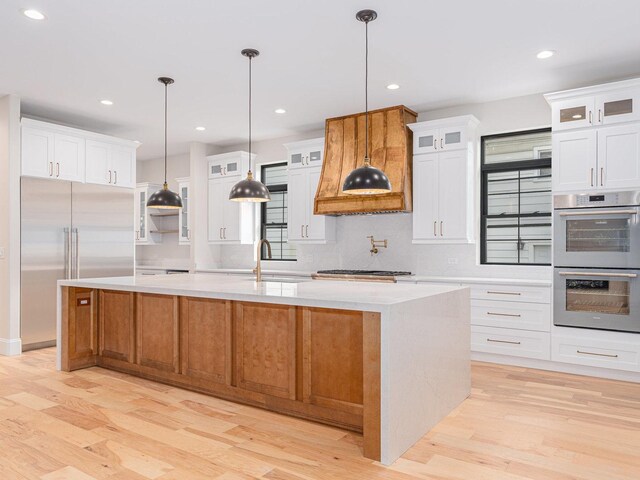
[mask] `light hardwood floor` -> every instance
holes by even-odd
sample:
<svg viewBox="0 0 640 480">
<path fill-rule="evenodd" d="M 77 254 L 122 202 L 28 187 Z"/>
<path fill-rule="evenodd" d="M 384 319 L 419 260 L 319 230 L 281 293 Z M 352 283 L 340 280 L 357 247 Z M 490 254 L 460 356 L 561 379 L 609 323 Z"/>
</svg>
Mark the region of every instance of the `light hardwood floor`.
<svg viewBox="0 0 640 480">
<path fill-rule="evenodd" d="M 36 479 L 54 480 L 127 479 L 233 480 L 261 478 L 271 480 L 348 479 L 520 480 L 525 479 L 564 480 L 640 480 L 640 385 L 511 367 L 474 363 L 472 396 L 388 469 L 361 456 L 361 435 L 244 406 L 98 368 L 65 373 L 54 370 L 54 350 L 48 349 L 14 357 L 0 357 L 0 476 L 1 480 Z"/>
</svg>

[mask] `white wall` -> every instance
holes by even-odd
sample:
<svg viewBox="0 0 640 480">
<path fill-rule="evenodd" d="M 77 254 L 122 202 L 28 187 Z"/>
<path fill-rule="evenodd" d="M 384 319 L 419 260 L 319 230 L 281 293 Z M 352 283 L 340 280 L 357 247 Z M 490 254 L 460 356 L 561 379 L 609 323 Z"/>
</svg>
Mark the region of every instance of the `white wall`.
<svg viewBox="0 0 640 480">
<path fill-rule="evenodd" d="M 9 355 L 16 355 L 21 352 L 20 331 L 20 194 L 20 99 L 12 94 L 0 98 L 0 248 L 4 249 L 4 254 L 0 260 L 0 354 Z"/>
<path fill-rule="evenodd" d="M 144 245 L 136 247 L 136 261 L 139 265 L 144 264 L 162 265 L 171 268 L 188 268 L 191 264 L 189 246 L 178 245 L 178 233 L 173 234 L 164 234 L 162 243 L 157 245 Z M 137 162 L 137 182 L 149 182 L 161 185 L 164 181 L 164 158 L 155 159 Z M 190 157 L 188 153 L 181 155 L 167 157 L 167 179 L 170 189 L 175 192 L 178 187 L 175 178 L 190 177 Z M 160 219 L 169 226 L 173 221 L 177 230 L 178 222 L 178 217 L 172 217 L 167 219 Z"/>
<path fill-rule="evenodd" d="M 422 275 L 470 276 L 484 276 L 518 278 L 551 278 L 551 267 L 528 267 L 479 265 L 479 245 L 415 245 L 411 244 L 412 232 L 412 218 L 410 214 L 385 214 L 372 216 L 345 216 L 337 218 L 337 243 L 328 245 L 301 245 L 297 247 L 298 262 L 269 262 L 265 268 L 291 269 L 307 271 L 330 268 L 343 268 L 405 270 Z M 478 104 L 473 104 L 420 113 L 418 120 L 423 121 L 473 113 L 480 121 L 478 135 L 484 135 L 545 127 L 551 126 L 551 109 L 541 94 Z M 307 134 L 255 143 L 254 148 L 258 163 L 270 163 L 286 159 L 286 150 L 282 145 L 288 142 L 324 136 L 324 131 L 314 131 Z M 220 265 L 224 268 L 248 268 L 254 265 L 253 246 L 221 246 Z M 370 244 L 367 235 L 374 235 L 376 239 L 389 239 L 389 249 L 383 249 L 373 258 L 369 253 Z M 479 225 L 479 191 L 475 191 L 476 225 Z M 233 145 L 221 150 L 224 152 L 245 149 L 246 145 Z M 478 157 L 475 185 L 479 187 L 479 161 Z"/>
<path fill-rule="evenodd" d="M 327 245 L 301 245 L 297 246 L 298 262 L 265 262 L 265 268 L 289 269 L 307 271 L 330 268 L 348 268 L 404 270 L 423 275 L 470 276 L 485 276 L 515 278 L 551 278 L 551 267 L 528 267 L 479 265 L 479 244 L 463 245 L 415 245 L 411 244 L 412 220 L 410 214 L 388 214 L 371 216 L 345 216 L 337 218 L 337 243 Z M 480 121 L 479 135 L 484 135 L 545 127 L 551 124 L 550 108 L 541 94 L 490 102 L 458 106 L 419 114 L 419 121 L 429 120 L 473 113 Z M 194 260 L 197 268 L 253 268 L 255 260 L 253 246 L 207 246 L 206 241 L 206 224 L 194 227 L 202 232 Z M 302 134 L 254 143 L 253 150 L 257 155 L 257 164 L 286 161 L 287 152 L 283 144 L 296 141 L 324 136 L 324 130 L 316 130 Z M 374 235 L 376 239 L 389 239 L 389 249 L 380 249 L 378 256 L 370 257 L 368 235 Z M 138 165 L 138 181 L 150 181 L 152 174 L 158 177 L 158 166 L 151 168 L 145 161 Z M 184 255 L 177 246 L 165 247 L 138 247 L 138 251 L 145 249 L 145 259 L 154 260 L 146 250 L 155 248 L 164 255 Z M 207 155 L 248 149 L 245 143 L 219 148 L 208 146 L 206 151 Z M 192 147 L 191 169 L 198 165 L 201 173 L 206 174 L 206 169 L 203 165 L 201 147 Z M 201 191 L 196 198 L 199 206 L 206 205 L 206 192 Z M 206 219 L 204 211 L 200 210 L 200 214 L 195 217 L 200 225 Z M 479 214 L 479 192 L 475 191 L 476 218 Z M 479 164 L 478 160 L 475 184 L 479 187 Z M 189 163 L 183 156 L 179 160 L 184 163 Z"/>
</svg>

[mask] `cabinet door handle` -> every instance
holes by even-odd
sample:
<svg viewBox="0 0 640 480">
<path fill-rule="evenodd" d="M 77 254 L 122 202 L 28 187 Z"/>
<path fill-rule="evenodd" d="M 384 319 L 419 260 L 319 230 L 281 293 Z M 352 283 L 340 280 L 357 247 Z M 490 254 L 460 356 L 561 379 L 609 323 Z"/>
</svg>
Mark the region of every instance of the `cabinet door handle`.
<svg viewBox="0 0 640 480">
<path fill-rule="evenodd" d="M 593 118 L 592 111 L 589 111 L 589 123 L 592 124 L 593 124 Z"/>
<path fill-rule="evenodd" d="M 600 169 L 600 186 L 603 186 L 603 181 L 604 169 L 602 166 Z"/>
<path fill-rule="evenodd" d="M 592 187 L 594 186 L 593 174 L 594 176 L 594 169 L 592 168 L 590 170 L 591 188 Z"/>
<path fill-rule="evenodd" d="M 301 224 L 301 238 L 304 238 L 304 225 Z"/>
<path fill-rule="evenodd" d="M 440 221 L 440 236 L 443 236 L 443 221 Z"/>
<path fill-rule="evenodd" d="M 222 236 L 222 227 L 220 227 L 219 233 L 219 237 L 220 239 L 224 238 Z"/>
<path fill-rule="evenodd" d="M 223 227 L 223 239 L 226 239 L 226 227 Z"/>
<path fill-rule="evenodd" d="M 522 343 L 519 341 L 515 341 L 499 340 L 495 339 L 487 338 L 487 342 L 501 343 L 517 345 L 519 345 Z"/>
<path fill-rule="evenodd" d="M 49 162 L 49 176 L 53 176 L 53 162 Z"/>
<path fill-rule="evenodd" d="M 579 354 L 583 354 L 588 355 L 605 357 L 614 358 L 618 358 L 618 354 L 606 354 L 577 350 L 575 351 Z"/>
<path fill-rule="evenodd" d="M 602 111 L 599 107 L 598 112 L 598 122 L 601 123 L 602 123 Z"/>
<path fill-rule="evenodd" d="M 308 225 L 306 225 L 305 228 L 305 237 L 308 238 Z"/>
<path fill-rule="evenodd" d="M 487 315 L 497 316 L 512 317 L 520 318 L 521 316 L 521 314 L 510 314 L 494 312 L 489 312 L 488 310 Z"/>
<path fill-rule="evenodd" d="M 190 229 L 187 229 L 187 240 L 190 240 L 191 236 L 190 231 Z"/>
<path fill-rule="evenodd" d="M 112 182 L 112 171 L 110 170 L 108 171 L 109 175 L 109 179 L 108 183 L 111 184 Z"/>
<path fill-rule="evenodd" d="M 56 177 L 59 177 L 60 175 L 60 164 L 58 163 L 56 163 Z"/>
<path fill-rule="evenodd" d="M 437 236 L 437 221 L 434 221 L 433 224 L 433 235 L 436 236 Z"/>
<path fill-rule="evenodd" d="M 119 183 L 117 181 L 118 176 L 117 178 L 117 171 L 114 170 L 114 184 L 115 184 Z"/>
<path fill-rule="evenodd" d="M 445 148 L 443 146 L 443 138 L 441 138 L 440 141 L 440 149 L 441 149 Z"/>
</svg>

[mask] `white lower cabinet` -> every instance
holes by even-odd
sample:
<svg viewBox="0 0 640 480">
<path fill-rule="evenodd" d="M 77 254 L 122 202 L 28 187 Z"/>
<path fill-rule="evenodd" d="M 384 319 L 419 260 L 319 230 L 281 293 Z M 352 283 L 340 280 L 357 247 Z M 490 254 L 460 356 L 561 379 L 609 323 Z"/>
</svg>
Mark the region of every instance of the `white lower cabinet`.
<svg viewBox="0 0 640 480">
<path fill-rule="evenodd" d="M 471 351 L 490 353 L 546 360 L 550 360 L 550 336 L 548 332 L 542 332 L 504 328 L 491 327 L 472 325 L 471 330 Z"/>
<path fill-rule="evenodd" d="M 581 331 L 577 329 L 565 328 L 558 328 L 558 334 L 554 333 L 552 337 L 552 361 L 576 364 L 594 367 L 600 367 L 621 370 L 640 372 L 640 341 L 635 334 L 623 334 L 592 330 Z"/>
<path fill-rule="evenodd" d="M 479 325 L 495 327 L 550 332 L 551 305 L 542 303 L 509 302 L 489 300 L 482 300 L 472 299 L 471 304 L 471 321 L 472 325 Z"/>
</svg>

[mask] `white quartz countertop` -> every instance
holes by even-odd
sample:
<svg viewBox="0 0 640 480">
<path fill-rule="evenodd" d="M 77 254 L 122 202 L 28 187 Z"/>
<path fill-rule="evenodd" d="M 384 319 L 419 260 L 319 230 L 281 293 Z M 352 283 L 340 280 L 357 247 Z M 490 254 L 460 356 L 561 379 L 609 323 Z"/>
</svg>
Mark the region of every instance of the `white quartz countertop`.
<svg viewBox="0 0 640 480">
<path fill-rule="evenodd" d="M 466 288 L 452 285 L 399 284 L 368 282 L 321 281 L 302 280 L 298 283 L 264 280 L 258 284 L 253 278 L 235 277 L 227 275 L 203 274 L 178 274 L 166 276 L 117 277 L 58 281 L 58 286 L 68 286 L 184 296 L 294 305 L 369 311 L 384 311 L 387 307 Z"/>
</svg>

